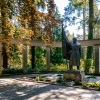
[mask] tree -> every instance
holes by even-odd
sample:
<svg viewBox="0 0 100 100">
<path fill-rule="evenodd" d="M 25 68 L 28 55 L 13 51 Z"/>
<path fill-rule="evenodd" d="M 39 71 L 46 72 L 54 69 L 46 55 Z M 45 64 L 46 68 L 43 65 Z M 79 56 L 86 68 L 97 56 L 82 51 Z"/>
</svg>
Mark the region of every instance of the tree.
<svg viewBox="0 0 100 100">
<path fill-rule="evenodd" d="M 84 29 L 83 34 L 85 40 L 86 36 L 85 30 L 88 29 L 88 39 L 93 39 L 93 37 L 95 33 L 93 33 L 94 29 L 94 27 L 98 25 L 99 28 L 99 24 L 98 24 L 100 20 L 99 16 L 98 15 L 99 13 L 97 12 L 99 12 L 97 8 L 97 2 L 100 2 L 100 1 L 96 0 L 95 1 L 93 0 L 69 0 L 69 4 L 66 8 L 65 6 L 65 13 L 64 17 L 66 22 L 67 20 L 67 26 L 76 24 L 77 23 L 76 21 L 79 17 L 80 19 L 80 14 L 81 16 L 83 11 L 83 17 L 85 18 L 81 19 L 80 20 L 78 23 L 80 22 L 80 25 L 78 28 L 80 29 L 81 28 L 80 26 L 83 26 Z M 92 59 L 92 53 L 93 55 L 92 51 L 93 53 L 93 47 L 89 46 L 87 50 L 87 57 L 85 58 L 90 59 Z M 78 16 L 75 16 L 76 15 Z"/>
<path fill-rule="evenodd" d="M 4 68 L 8 68 L 8 60 L 7 49 L 8 45 L 7 42 L 7 37 L 11 35 L 12 34 L 11 29 L 12 27 L 10 22 L 11 16 L 12 18 L 13 8 L 12 9 L 13 5 L 12 3 L 14 2 L 12 0 L 6 1 L 8 0 L 0 0 L 0 12 L 1 10 L 0 14 L 1 13 L 0 17 L 1 15 L 0 20 L 1 24 L 0 22 L 1 30 L 1 32 L 0 33 L 4 35 L 5 41 L 3 39 L 3 48 L 2 52 L 3 56 L 3 66 Z"/>
<path fill-rule="evenodd" d="M 93 27 L 94 21 L 94 0 L 89 0 L 89 28 L 88 39 L 93 39 L 93 33 L 94 25 Z M 93 47 L 91 46 L 90 45 L 87 49 L 87 59 L 92 59 L 93 53 Z"/>
<path fill-rule="evenodd" d="M 0 17 L 1 25 L 1 33 L 4 34 L 4 39 L 6 39 L 6 40 L 10 37 L 16 37 L 21 40 L 26 39 L 27 39 L 26 43 L 28 44 L 32 39 L 36 40 L 39 39 L 43 40 L 45 44 L 45 40 L 46 41 L 44 37 L 48 37 L 48 42 L 52 40 L 52 31 L 54 31 L 55 26 L 55 22 L 57 25 L 57 22 L 53 14 L 54 8 L 54 0 L 48 0 L 47 5 L 48 9 L 48 14 L 46 14 L 42 12 L 37 9 L 37 5 L 39 7 L 43 7 L 47 4 L 46 3 L 47 0 L 0 0 L 0 9 L 1 13 Z M 9 39 L 8 41 L 3 41 L 4 44 L 7 44 L 5 51 L 8 52 L 9 50 Z M 12 26 L 14 26 L 21 30 L 17 30 L 19 31 L 18 33 L 16 29 L 13 31 L 12 30 Z M 3 60 L 6 62 L 5 64 L 7 65 L 7 60 Z M 11 22 L 14 21 L 14 24 Z M 40 26 L 44 26 L 44 28 L 42 27 Z M 21 31 L 24 30 L 24 34 L 23 31 Z M 33 47 L 32 51 L 34 49 Z M 8 23 L 9 21 L 9 25 Z M 5 57 L 3 58 L 5 59 Z"/>
<path fill-rule="evenodd" d="M 77 24 L 76 20 L 78 19 L 79 20 L 78 24 L 79 22 L 82 23 L 82 19 L 81 21 L 80 17 L 82 13 L 82 8 L 79 6 L 82 5 L 82 2 L 77 2 L 74 0 L 69 0 L 69 4 L 64 8 L 65 12 L 63 18 L 64 16 L 64 21 L 65 21 L 67 26 L 71 26 Z"/>
<path fill-rule="evenodd" d="M 59 48 L 54 48 L 54 50 L 51 50 L 50 56 L 51 58 L 51 63 L 55 66 L 57 65 L 55 64 L 61 65 L 62 63 L 65 64 L 65 62 L 63 58 L 62 57 L 61 51 L 62 53 L 61 49 L 62 51 L 62 48 L 57 47 Z M 61 27 L 63 26 L 59 25 L 58 24 L 58 28 L 57 26 L 55 33 L 54 31 L 53 35 L 56 41 L 61 41 L 62 39 L 62 38 L 61 34 L 62 36 L 61 31 Z M 54 16 L 57 18 L 55 19 L 61 20 L 61 16 L 59 12 L 58 7 L 56 7 L 54 14 Z"/>
</svg>

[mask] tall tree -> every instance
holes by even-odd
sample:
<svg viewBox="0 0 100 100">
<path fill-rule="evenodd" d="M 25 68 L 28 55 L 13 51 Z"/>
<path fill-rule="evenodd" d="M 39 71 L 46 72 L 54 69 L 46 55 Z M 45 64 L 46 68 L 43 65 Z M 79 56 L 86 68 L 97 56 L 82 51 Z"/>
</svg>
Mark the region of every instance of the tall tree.
<svg viewBox="0 0 100 100">
<path fill-rule="evenodd" d="M 2 32 L 0 33 L 4 34 L 4 40 L 6 39 L 7 40 L 9 36 L 9 35 L 15 37 L 15 36 L 19 39 L 21 40 L 26 39 L 27 39 L 26 43 L 28 44 L 29 41 L 33 39 L 37 40 L 40 36 L 42 38 L 39 38 L 45 42 L 48 41 L 50 43 L 52 42 L 53 38 L 52 33 L 55 29 L 55 27 L 54 27 L 57 23 L 54 21 L 56 20 L 53 14 L 55 6 L 54 4 L 54 0 L 0 0 L 0 11 L 1 13 L 0 18 L 1 24 L 0 22 L 2 30 Z M 11 21 L 15 21 L 11 19 L 14 18 L 16 23 L 15 25 L 17 26 L 19 32 L 13 32 L 17 34 L 16 35 L 11 33 L 10 29 L 11 31 L 12 29 L 11 25 L 12 24 L 11 22 Z M 44 7 L 47 3 L 48 13 L 49 14 L 46 14 L 38 10 L 36 6 L 38 5 L 39 6 Z M 7 46 L 8 46 L 9 41 L 3 41 L 3 43 L 7 43 Z M 7 51 L 7 47 L 5 49 L 5 51 Z M 9 23 L 8 25 L 8 21 L 10 23 L 11 23 L 10 25 Z M 35 49 L 33 48 L 32 50 L 34 51 Z M 21 28 L 21 32 L 19 31 Z M 22 32 L 25 31 L 24 33 Z M 34 57 L 34 52 L 33 55 Z"/>
<path fill-rule="evenodd" d="M 8 57 L 7 52 L 8 42 L 7 44 L 8 40 L 7 42 L 7 37 L 11 35 L 9 34 L 12 34 L 11 30 L 12 26 L 11 25 L 10 20 L 12 16 L 13 10 L 13 0 L 8 0 L 10 1 L 6 0 L 0 0 L 0 13 L 1 13 L 0 17 L 1 15 L 0 19 L 1 33 L 2 33 L 4 37 L 3 44 L 3 48 L 2 52 L 3 56 L 3 66 L 4 68 L 8 68 Z"/>
<path fill-rule="evenodd" d="M 46 5 L 44 4 L 46 3 L 42 2 L 46 0 L 40 0 L 42 1 L 38 0 L 20 0 L 20 2 L 18 2 L 20 15 L 19 18 L 20 26 L 26 28 L 24 29 L 29 30 L 28 35 L 30 35 L 31 39 L 36 39 L 36 36 L 40 35 L 40 30 L 39 25 L 41 21 L 41 14 L 36 7 L 37 5 L 42 7 Z M 31 52 L 32 56 L 31 61 L 32 68 L 35 68 L 35 46 L 31 46 Z"/>
<path fill-rule="evenodd" d="M 56 66 L 58 63 L 60 65 L 65 63 L 64 59 L 62 57 L 62 53 L 61 55 L 62 50 L 61 52 L 62 48 L 54 48 L 54 52 L 53 49 L 50 54 L 51 60 L 50 60 L 53 65 Z M 61 26 L 62 28 L 61 24 L 57 26 L 59 27 L 56 28 L 56 30 L 53 35 L 54 36 L 56 41 L 61 41 L 62 40 L 61 31 Z M 56 7 L 54 14 L 54 16 L 57 18 L 55 19 L 61 20 L 61 15 L 58 9 L 58 7 Z M 56 58 L 57 58 L 57 59 L 56 60 Z"/>
<path fill-rule="evenodd" d="M 88 39 L 93 39 L 93 33 L 94 25 L 93 27 L 94 23 L 94 0 L 89 0 L 89 29 L 88 33 L 89 31 L 88 35 Z M 91 46 L 90 45 L 87 49 L 87 59 L 92 59 L 93 53 L 93 47 Z"/>
<path fill-rule="evenodd" d="M 1 0 L 0 2 L 1 6 L 0 4 L 1 10 L 1 16 L 2 20 L 1 18 L 2 24 L 1 26 L 2 30 L 2 34 L 8 35 L 7 34 L 6 30 L 7 26 L 6 28 L 7 24 L 7 8 L 6 10 L 7 6 L 5 0 L 3 0 L 1 4 Z M 6 44 L 4 42 L 2 51 L 3 57 L 3 68 L 7 68 L 8 66 L 8 57 L 6 51 L 6 47 L 5 49 Z"/>
<path fill-rule="evenodd" d="M 46 0 L 33 0 L 33 4 L 37 6 L 35 7 L 41 8 L 39 9 L 44 9 L 46 6 Z M 31 56 L 32 54 L 31 59 L 31 64 L 33 70 L 35 67 L 35 46 L 31 46 Z M 33 31 L 34 31 L 34 30 L 33 29 Z"/>
<path fill-rule="evenodd" d="M 64 17 L 66 21 L 67 19 L 67 24 L 68 22 L 70 26 L 71 25 L 75 24 L 75 22 L 78 18 L 79 17 L 74 15 L 77 15 L 73 13 L 78 12 L 78 15 L 82 15 L 82 8 L 83 10 L 83 18 L 84 16 L 85 15 L 85 18 L 80 20 L 81 24 L 80 26 L 81 26 L 82 25 L 84 29 L 84 33 L 83 35 L 85 40 L 86 32 L 85 34 L 85 29 L 88 28 L 88 39 L 93 39 L 93 34 L 94 36 L 93 30 L 94 32 L 94 26 L 97 26 L 98 22 L 99 24 L 100 18 L 98 16 L 99 12 L 98 14 L 96 13 L 100 11 L 98 11 L 97 7 L 97 3 L 100 2 L 99 0 L 94 0 L 96 1 L 92 0 L 68 0 L 70 1 L 68 6 L 66 7 L 65 8 L 65 13 Z M 85 58 L 89 59 L 92 59 L 92 53 L 93 55 L 92 51 L 93 53 L 93 47 L 89 46 L 87 50 L 87 57 Z M 80 28 L 81 28 L 81 27 L 78 27 Z M 85 14 L 84 13 L 85 11 Z"/>
</svg>

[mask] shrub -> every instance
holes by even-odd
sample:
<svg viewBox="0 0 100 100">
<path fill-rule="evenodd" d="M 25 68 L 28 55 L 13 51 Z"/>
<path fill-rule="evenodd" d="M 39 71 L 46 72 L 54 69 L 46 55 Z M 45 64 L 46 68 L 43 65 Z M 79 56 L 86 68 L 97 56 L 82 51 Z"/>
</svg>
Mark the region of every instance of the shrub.
<svg viewBox="0 0 100 100">
<path fill-rule="evenodd" d="M 100 82 L 98 82 L 97 85 L 98 90 L 100 91 Z"/>
<path fill-rule="evenodd" d="M 36 81 L 40 81 L 40 77 L 38 75 L 35 79 Z"/>
<path fill-rule="evenodd" d="M 52 63 L 51 66 L 52 64 L 51 69 L 51 71 L 66 71 L 67 69 L 67 65 L 65 64 L 59 64 L 61 65 L 56 64 L 55 67 Z"/>
<path fill-rule="evenodd" d="M 83 89 L 84 87 L 90 89 L 91 89 L 91 88 L 95 90 L 99 90 L 100 92 L 100 82 L 89 82 L 91 83 L 86 82 L 82 82 Z"/>
<path fill-rule="evenodd" d="M 22 69 L 14 68 L 11 68 L 7 69 L 3 69 L 3 72 L 1 73 L 6 74 L 16 74 L 23 73 L 23 70 Z"/>
<path fill-rule="evenodd" d="M 86 74 L 90 74 L 94 73 L 95 69 L 94 71 L 94 60 L 92 59 L 81 59 L 80 61 L 81 63 L 80 68 L 84 70 Z"/>
<path fill-rule="evenodd" d="M 56 80 L 52 79 L 50 82 L 50 84 L 55 84 L 56 82 Z"/>
</svg>

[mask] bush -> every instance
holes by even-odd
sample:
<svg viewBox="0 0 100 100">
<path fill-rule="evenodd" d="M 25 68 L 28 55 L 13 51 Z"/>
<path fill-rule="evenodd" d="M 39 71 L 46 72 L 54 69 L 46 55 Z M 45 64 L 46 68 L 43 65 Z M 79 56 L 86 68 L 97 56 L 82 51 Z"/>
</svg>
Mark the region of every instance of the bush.
<svg viewBox="0 0 100 100">
<path fill-rule="evenodd" d="M 21 69 L 10 68 L 8 69 L 3 69 L 2 73 L 5 74 L 14 74 L 23 73 L 23 70 Z"/>
<path fill-rule="evenodd" d="M 55 67 L 53 64 L 49 64 L 51 65 L 51 71 L 66 71 L 67 69 L 67 65 L 65 64 L 59 64 L 61 65 L 56 64 Z"/>
<path fill-rule="evenodd" d="M 84 88 L 92 89 L 100 91 L 100 82 L 89 82 L 91 83 L 86 82 L 82 82 L 83 89 Z"/>
<path fill-rule="evenodd" d="M 80 61 L 81 63 L 80 68 L 84 70 L 86 74 L 93 74 L 95 70 L 93 69 L 95 69 L 94 66 L 94 60 L 92 59 L 81 59 Z"/>
</svg>

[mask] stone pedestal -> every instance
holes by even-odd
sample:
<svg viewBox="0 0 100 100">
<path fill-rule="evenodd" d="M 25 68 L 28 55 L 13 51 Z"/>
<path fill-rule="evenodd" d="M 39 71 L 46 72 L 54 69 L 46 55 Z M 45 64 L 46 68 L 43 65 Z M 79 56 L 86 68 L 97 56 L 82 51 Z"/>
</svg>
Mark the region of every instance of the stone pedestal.
<svg viewBox="0 0 100 100">
<path fill-rule="evenodd" d="M 78 70 L 73 71 L 75 70 L 69 70 L 63 73 L 63 77 L 67 82 L 67 80 L 70 81 L 75 81 L 76 79 L 80 79 L 80 83 L 81 82 L 84 80 L 85 76 L 85 75 L 84 71 Z"/>
</svg>

